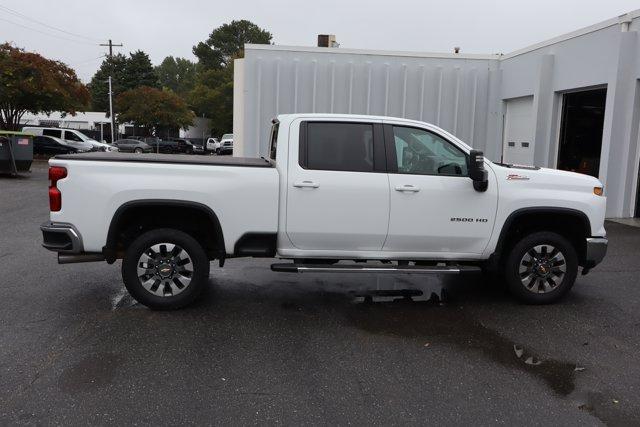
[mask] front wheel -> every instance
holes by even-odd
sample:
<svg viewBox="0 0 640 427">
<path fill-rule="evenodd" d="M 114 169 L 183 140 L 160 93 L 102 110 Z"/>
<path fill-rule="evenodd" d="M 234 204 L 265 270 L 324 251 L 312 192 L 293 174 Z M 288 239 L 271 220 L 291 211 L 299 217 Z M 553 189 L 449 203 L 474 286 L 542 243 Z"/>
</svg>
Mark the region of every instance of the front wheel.
<svg viewBox="0 0 640 427">
<path fill-rule="evenodd" d="M 578 269 L 578 258 L 576 250 L 569 240 L 559 234 L 551 232 L 535 232 L 524 237 L 514 246 L 507 257 L 505 265 L 505 279 L 511 293 L 523 302 L 530 304 L 548 304 L 557 301 L 569 292 L 576 280 Z"/>
<path fill-rule="evenodd" d="M 153 309 L 175 309 L 183 307 L 191 303 L 197 298 L 208 281 L 209 273 L 209 260 L 202 246 L 191 236 L 181 231 L 172 229 L 155 229 L 147 232 L 136 238 L 126 250 L 122 265 L 122 275 L 125 286 L 131 295 L 139 302 Z"/>
<path fill-rule="evenodd" d="M 140 148 L 135 148 L 134 151 L 135 153 L 139 154 L 143 153 L 143 150 Z"/>
</svg>

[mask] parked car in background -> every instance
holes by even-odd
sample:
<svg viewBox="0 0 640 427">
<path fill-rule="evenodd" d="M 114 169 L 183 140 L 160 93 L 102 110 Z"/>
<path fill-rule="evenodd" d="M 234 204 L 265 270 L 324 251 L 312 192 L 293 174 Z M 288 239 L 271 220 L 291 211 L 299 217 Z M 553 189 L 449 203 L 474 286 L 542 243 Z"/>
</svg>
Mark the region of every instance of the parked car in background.
<svg viewBox="0 0 640 427">
<path fill-rule="evenodd" d="M 224 134 L 221 139 L 220 143 L 220 147 L 217 153 L 218 154 L 232 154 L 233 152 L 233 134 Z"/>
<path fill-rule="evenodd" d="M 206 152 L 204 146 L 193 142 L 191 142 L 193 146 L 193 153 L 196 154 L 205 154 Z"/>
<path fill-rule="evenodd" d="M 118 151 L 115 146 L 103 142 L 99 142 L 90 138 L 81 132 L 75 129 L 36 127 L 24 127 L 21 131 L 37 136 L 47 136 L 54 137 L 71 144 L 80 150 L 87 151 L 88 144 L 96 151 Z"/>
<path fill-rule="evenodd" d="M 130 139 L 121 139 L 114 142 L 114 144 L 118 149 L 118 150 L 123 152 L 146 153 L 150 153 L 154 152 L 153 148 L 148 144 L 144 142 L 134 139 Z"/>
<path fill-rule="evenodd" d="M 189 154 L 193 154 L 195 151 L 194 144 L 189 141 L 183 138 L 171 138 L 168 140 L 176 142 L 178 145 L 178 152 L 183 153 Z"/>
<path fill-rule="evenodd" d="M 220 147 L 220 142 L 218 138 L 211 137 L 210 139 L 209 137 L 206 143 L 206 150 L 210 152 L 215 152 L 217 153 Z"/>
<path fill-rule="evenodd" d="M 73 146 L 58 138 L 49 136 L 41 136 L 33 136 L 33 150 L 34 154 L 50 155 L 65 154 L 72 154 L 81 152 L 79 149 Z M 85 152 L 91 150 L 81 150 Z"/>
<path fill-rule="evenodd" d="M 157 137 L 145 137 L 144 140 L 145 143 L 151 146 L 153 152 L 160 153 L 169 154 L 173 154 L 180 153 L 181 150 L 177 141 L 167 140 L 163 140 Z"/>
</svg>

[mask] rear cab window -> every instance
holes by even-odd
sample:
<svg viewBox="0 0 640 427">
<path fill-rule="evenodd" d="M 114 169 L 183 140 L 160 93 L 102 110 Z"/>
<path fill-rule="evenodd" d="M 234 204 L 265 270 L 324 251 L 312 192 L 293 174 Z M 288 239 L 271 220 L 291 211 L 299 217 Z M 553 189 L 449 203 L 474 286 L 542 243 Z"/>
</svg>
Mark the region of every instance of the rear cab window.
<svg viewBox="0 0 640 427">
<path fill-rule="evenodd" d="M 300 140 L 299 163 L 303 168 L 313 170 L 345 171 L 352 172 L 367 172 L 384 171 L 384 147 L 380 145 L 382 141 L 381 134 L 382 134 L 381 125 L 373 123 L 345 122 L 310 121 L 302 122 L 300 130 L 301 136 Z"/>
</svg>

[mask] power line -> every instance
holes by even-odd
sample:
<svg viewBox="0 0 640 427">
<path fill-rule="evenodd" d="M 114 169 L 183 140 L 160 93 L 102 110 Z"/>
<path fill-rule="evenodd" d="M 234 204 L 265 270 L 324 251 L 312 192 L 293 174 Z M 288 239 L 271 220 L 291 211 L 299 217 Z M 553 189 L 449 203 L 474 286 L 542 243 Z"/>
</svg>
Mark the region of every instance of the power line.
<svg viewBox="0 0 640 427">
<path fill-rule="evenodd" d="M 43 22 L 35 19 L 28 16 L 5 6 L 0 5 L 0 9 L 1 9 L 20 18 L 36 23 L 48 28 L 67 34 L 72 36 L 77 37 L 96 42 L 100 41 L 99 39 L 82 35 L 64 30 Z"/>
<path fill-rule="evenodd" d="M 36 32 L 52 37 L 58 38 L 64 40 L 81 44 L 95 46 L 98 44 L 68 38 L 55 34 L 53 34 L 37 29 L 3 18 L 0 17 L 0 20 L 4 21 L 17 26 Z"/>
</svg>

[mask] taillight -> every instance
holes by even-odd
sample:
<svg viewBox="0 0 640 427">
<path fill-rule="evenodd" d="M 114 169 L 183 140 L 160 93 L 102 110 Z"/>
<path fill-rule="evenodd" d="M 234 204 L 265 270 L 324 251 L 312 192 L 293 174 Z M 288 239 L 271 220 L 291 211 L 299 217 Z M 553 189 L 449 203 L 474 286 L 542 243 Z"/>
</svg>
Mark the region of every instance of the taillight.
<svg viewBox="0 0 640 427">
<path fill-rule="evenodd" d="M 49 193 L 50 211 L 56 212 L 61 210 L 61 193 L 57 186 L 58 180 L 65 178 L 67 175 L 67 170 L 63 167 L 51 166 L 49 169 L 49 178 L 50 182 L 49 189 Z"/>
</svg>

